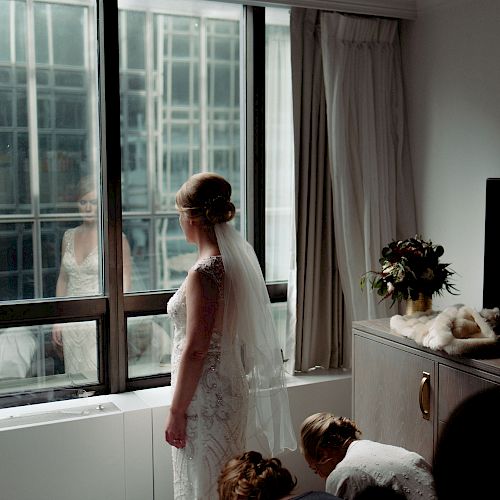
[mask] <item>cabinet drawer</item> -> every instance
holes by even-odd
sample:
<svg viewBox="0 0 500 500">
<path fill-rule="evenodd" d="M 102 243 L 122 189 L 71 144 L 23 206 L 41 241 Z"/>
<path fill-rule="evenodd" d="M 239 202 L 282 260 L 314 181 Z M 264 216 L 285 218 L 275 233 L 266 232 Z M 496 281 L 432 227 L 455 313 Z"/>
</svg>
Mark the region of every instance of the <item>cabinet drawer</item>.
<svg viewBox="0 0 500 500">
<path fill-rule="evenodd" d="M 440 421 L 446 422 L 453 411 L 461 402 L 476 393 L 498 384 L 474 375 L 440 364 L 439 365 L 439 378 L 438 401 L 438 417 Z"/>
<path fill-rule="evenodd" d="M 355 334 L 354 339 L 354 379 L 353 384 L 354 404 L 353 411 L 354 419 L 361 430 L 363 438 L 403 447 L 421 454 L 427 461 L 432 461 L 433 445 L 433 422 L 435 417 L 433 401 L 435 375 L 433 362 L 427 359 Z M 423 374 L 428 374 L 428 386 L 427 406 L 429 410 L 428 418 L 423 417 L 419 397 L 422 390 Z"/>
</svg>

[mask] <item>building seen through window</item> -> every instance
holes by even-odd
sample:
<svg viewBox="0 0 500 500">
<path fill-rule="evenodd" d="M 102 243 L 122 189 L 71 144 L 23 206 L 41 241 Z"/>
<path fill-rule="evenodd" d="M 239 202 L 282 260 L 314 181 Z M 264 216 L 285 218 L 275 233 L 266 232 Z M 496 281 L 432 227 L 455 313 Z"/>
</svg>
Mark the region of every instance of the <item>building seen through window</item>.
<svg viewBox="0 0 500 500">
<path fill-rule="evenodd" d="M 157 2 L 150 4 L 151 10 L 137 11 L 138 7 L 148 6 L 148 2 L 128 2 L 120 2 L 120 65 L 122 156 L 122 189 L 124 229 L 131 242 L 134 263 L 139 269 L 142 282 L 132 286 L 134 290 L 170 289 L 178 286 L 195 260 L 194 247 L 186 243 L 179 225 L 174 194 L 189 176 L 199 171 L 215 171 L 225 177 L 233 186 L 233 199 L 241 218 L 245 212 L 241 203 L 242 169 L 240 137 L 242 126 L 240 90 L 240 38 L 242 7 L 208 2 L 161 2 L 161 12 L 153 10 Z"/>
<path fill-rule="evenodd" d="M 59 387 L 104 387 L 103 367 L 109 365 L 103 346 L 107 341 L 105 327 L 110 326 L 106 268 L 106 196 L 105 172 L 101 169 L 98 23 L 96 3 L 88 0 L 68 0 L 55 2 L 0 0 L 0 304 L 49 304 L 62 300 L 58 310 L 67 311 L 63 320 L 39 318 L 31 324 L 19 317 L 0 325 L 0 396 Z M 195 247 L 186 243 L 178 222 L 174 193 L 189 176 L 199 171 L 217 171 L 233 185 L 233 200 L 238 210 L 237 227 L 245 233 L 247 221 L 246 184 L 250 169 L 245 160 L 246 112 L 245 92 L 244 5 L 203 1 L 190 2 L 122 0 L 118 2 L 121 186 L 122 216 L 123 290 L 130 300 L 118 296 L 123 309 L 127 343 L 127 371 L 129 380 L 170 373 L 170 324 L 165 312 L 138 305 L 143 294 L 172 294 L 196 259 Z M 286 281 L 290 249 L 293 157 L 291 126 L 291 82 L 287 82 L 280 101 L 266 111 L 269 151 L 266 155 L 266 273 L 271 281 Z M 280 51 L 289 51 L 288 12 L 284 10 L 268 18 L 266 59 Z M 266 93 L 279 91 L 289 77 L 286 63 L 266 79 Z M 276 304 L 276 317 L 284 330 L 286 302 Z M 106 151 L 108 169 L 118 168 L 111 151 Z"/>
</svg>

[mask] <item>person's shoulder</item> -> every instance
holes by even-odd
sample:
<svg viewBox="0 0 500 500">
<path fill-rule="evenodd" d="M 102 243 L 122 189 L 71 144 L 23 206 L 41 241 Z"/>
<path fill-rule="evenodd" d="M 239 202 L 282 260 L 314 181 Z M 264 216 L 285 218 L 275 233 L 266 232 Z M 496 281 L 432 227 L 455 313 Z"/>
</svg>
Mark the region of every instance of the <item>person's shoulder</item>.
<svg viewBox="0 0 500 500">
<path fill-rule="evenodd" d="M 218 266 L 222 264 L 223 260 L 221 255 L 211 255 L 204 257 L 200 257 L 192 267 L 192 269 L 193 269 Z"/>
<path fill-rule="evenodd" d="M 222 285 L 224 277 L 224 267 L 222 257 L 221 255 L 215 255 L 201 258 L 189 269 L 188 277 L 202 286 L 209 285 L 215 283 L 219 289 Z"/>
<path fill-rule="evenodd" d="M 224 267 L 222 257 L 221 255 L 214 255 L 201 258 L 192 266 L 191 271 L 196 272 L 203 273 L 201 274 L 217 275 L 224 272 Z"/>
<path fill-rule="evenodd" d="M 351 464 L 351 459 L 355 464 L 360 456 L 362 457 L 376 453 L 379 449 L 380 443 L 368 440 L 362 439 L 355 439 L 349 444 L 344 459 L 337 466 Z"/>
<path fill-rule="evenodd" d="M 387 444 L 369 440 L 365 439 L 360 439 L 352 442 L 349 447 L 348 452 L 350 454 L 360 454 L 369 453 L 384 452 L 400 450 L 405 450 L 399 447 Z"/>
<path fill-rule="evenodd" d="M 357 447 L 357 451 L 360 452 L 381 453 L 385 455 L 392 455 L 400 457 L 410 457 L 415 460 L 423 459 L 423 457 L 417 453 L 402 447 L 368 440 L 358 440 L 357 443 L 359 443 Z"/>
<path fill-rule="evenodd" d="M 70 239 L 74 238 L 74 236 L 77 230 L 78 226 L 77 227 L 73 227 L 66 230 L 65 231 L 63 235 L 63 242 L 67 242 L 66 243 L 70 241 Z"/>
<path fill-rule="evenodd" d="M 358 440 L 351 445 L 346 456 L 345 465 L 358 468 L 370 473 L 379 468 L 392 468 L 394 463 L 401 469 L 419 470 L 429 474 L 431 465 L 420 455 L 405 448 L 369 440 Z M 338 465 L 341 466 L 343 462 Z"/>
</svg>

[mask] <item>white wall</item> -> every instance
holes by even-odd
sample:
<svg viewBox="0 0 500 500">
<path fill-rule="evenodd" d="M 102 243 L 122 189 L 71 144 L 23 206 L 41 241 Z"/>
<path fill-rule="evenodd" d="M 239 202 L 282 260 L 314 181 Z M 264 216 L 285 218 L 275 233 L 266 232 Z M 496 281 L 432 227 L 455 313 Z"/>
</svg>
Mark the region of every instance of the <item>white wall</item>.
<svg viewBox="0 0 500 500">
<path fill-rule="evenodd" d="M 170 399 L 170 386 L 129 393 L 6 409 L 0 409 L 0 499 L 5 500 L 145 500 L 173 500 L 171 449 L 164 441 L 164 423 Z M 347 416 L 351 416 L 351 375 L 346 372 L 335 373 L 309 374 L 291 378 L 288 390 L 294 426 L 297 432 L 303 419 L 314 412 L 328 411 Z M 297 449 L 280 457 L 285 465 L 298 479 L 298 492 L 324 488 L 324 483 L 310 471 Z M 95 408 L 104 403 L 112 408 L 108 411 L 102 412 Z M 83 406 L 85 412 L 75 416 Z"/>
<path fill-rule="evenodd" d="M 434 301 L 435 308 L 460 302 L 476 307 L 482 307 L 485 193 L 486 178 L 500 176 L 500 2 L 496 0 L 420 0 L 420 10 L 416 22 L 404 22 L 402 32 L 404 69 L 416 194 L 418 229 L 423 236 L 443 245 L 445 249 L 444 259 L 458 274 L 456 283 L 461 293 L 457 298 L 447 294 Z"/>
</svg>

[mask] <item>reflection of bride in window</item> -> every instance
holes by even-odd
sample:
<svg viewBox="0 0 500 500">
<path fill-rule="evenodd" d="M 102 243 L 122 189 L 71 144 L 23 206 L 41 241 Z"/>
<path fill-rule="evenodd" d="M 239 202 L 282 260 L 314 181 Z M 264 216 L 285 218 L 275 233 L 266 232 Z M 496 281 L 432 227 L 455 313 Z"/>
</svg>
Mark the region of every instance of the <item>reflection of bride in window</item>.
<svg viewBox="0 0 500 500">
<path fill-rule="evenodd" d="M 90 296 L 101 294 L 99 270 L 100 253 L 98 247 L 98 203 L 96 186 L 92 177 L 85 177 L 79 182 L 78 197 L 78 209 L 83 222 L 79 226 L 67 230 L 63 235 L 60 271 L 56 286 L 56 297 Z M 97 346 L 95 321 L 86 322 L 59 324 L 54 325 L 52 335 L 53 341 L 56 347 L 63 350 L 64 358 L 65 372 L 74 374 L 81 373 L 97 381 Z M 130 290 L 130 246 L 123 235 L 123 269 L 124 291 Z"/>
</svg>

